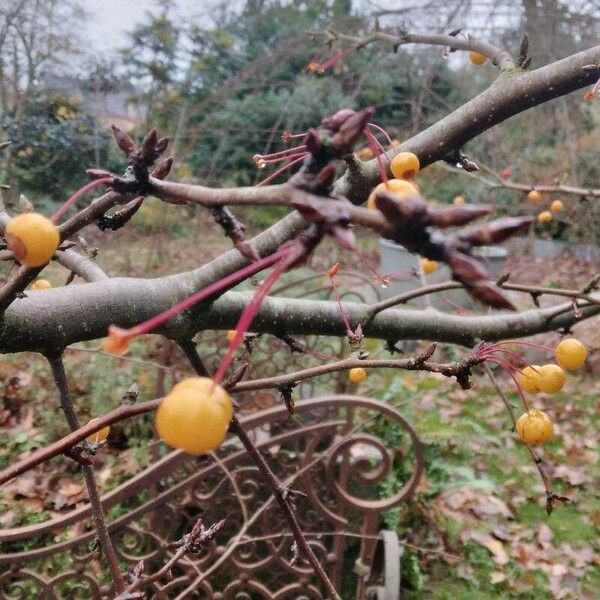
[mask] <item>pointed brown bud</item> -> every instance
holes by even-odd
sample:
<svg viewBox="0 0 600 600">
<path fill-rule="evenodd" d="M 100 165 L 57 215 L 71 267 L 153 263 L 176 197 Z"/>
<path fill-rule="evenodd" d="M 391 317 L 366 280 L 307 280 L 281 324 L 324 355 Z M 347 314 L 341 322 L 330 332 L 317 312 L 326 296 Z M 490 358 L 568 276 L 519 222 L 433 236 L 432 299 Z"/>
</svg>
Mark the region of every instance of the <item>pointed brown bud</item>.
<svg viewBox="0 0 600 600">
<path fill-rule="evenodd" d="M 319 172 L 316 178 L 316 182 L 320 187 L 325 188 L 329 188 L 334 182 L 337 170 L 335 164 L 328 164 Z"/>
<path fill-rule="evenodd" d="M 140 154 L 143 159 L 147 159 L 152 157 L 155 152 L 157 141 L 157 133 L 155 129 L 152 129 L 146 136 L 143 141 L 140 150 Z"/>
<path fill-rule="evenodd" d="M 246 258 L 252 262 L 258 261 L 260 257 L 252 245 L 248 241 L 241 239 L 234 241 L 234 245 L 239 252 Z"/>
<path fill-rule="evenodd" d="M 161 138 L 156 142 L 155 149 L 155 151 L 160 154 L 165 151 L 168 146 L 170 142 L 170 137 L 166 136 Z"/>
<path fill-rule="evenodd" d="M 114 231 L 118 230 L 128 223 L 129 221 L 136 213 L 142 205 L 145 198 L 144 196 L 139 196 L 129 202 L 119 210 L 109 217 L 105 215 L 99 218 L 96 222 L 96 224 L 100 230 L 104 231 L 108 229 Z"/>
<path fill-rule="evenodd" d="M 381 211 L 388 222 L 396 229 L 403 228 L 406 224 L 410 222 L 412 230 L 421 229 L 428 225 L 430 221 L 429 213 L 426 201 L 422 198 L 418 196 L 407 198 L 400 198 L 392 192 L 383 191 L 376 194 L 375 199 L 376 207 Z"/>
<path fill-rule="evenodd" d="M 447 258 L 447 262 L 453 274 L 454 279 L 466 284 L 470 285 L 481 280 L 489 280 L 489 274 L 483 265 L 478 261 L 472 257 L 456 250 L 451 250 Z"/>
<path fill-rule="evenodd" d="M 351 151 L 358 140 L 363 134 L 364 130 L 371 118 L 374 112 L 373 107 L 369 107 L 347 118 L 340 127 L 339 131 L 333 135 L 333 141 L 336 146 L 346 152 Z"/>
<path fill-rule="evenodd" d="M 479 171 L 479 168 L 477 164 L 473 161 L 465 157 L 462 162 L 462 168 L 467 172 L 475 172 Z"/>
<path fill-rule="evenodd" d="M 472 296 L 484 304 L 499 309 L 516 310 L 516 308 L 503 291 L 495 285 L 492 281 L 483 280 L 471 285 L 467 286 L 467 289 Z"/>
<path fill-rule="evenodd" d="M 346 108 L 338 111 L 332 115 L 322 120 L 320 127 L 328 130 L 333 133 L 337 132 L 345 121 L 356 114 L 356 111 Z"/>
<path fill-rule="evenodd" d="M 486 205 L 464 205 L 460 206 L 443 208 L 434 208 L 429 210 L 431 220 L 431 224 L 439 228 L 444 228 L 463 225 L 481 217 L 493 213 L 493 207 Z"/>
<path fill-rule="evenodd" d="M 111 127 L 115 140 L 118 146 L 125 155 L 125 156 L 129 158 L 136 152 L 136 148 L 135 144 L 131 138 L 125 132 L 115 125 L 113 124 Z"/>
<path fill-rule="evenodd" d="M 160 162 L 153 170 L 150 175 L 158 179 L 164 179 L 169 173 L 172 167 L 173 163 L 173 157 L 168 157 Z"/>
<path fill-rule="evenodd" d="M 474 246 L 486 245 L 499 243 L 519 233 L 528 229 L 534 221 L 534 217 L 508 217 L 492 221 L 488 223 L 461 233 L 458 236 L 460 240 Z"/>
<path fill-rule="evenodd" d="M 249 363 L 245 362 L 232 373 L 226 379 L 222 384 L 223 388 L 227 390 L 235 386 L 243 377 L 249 367 Z"/>
<path fill-rule="evenodd" d="M 32 203 L 30 201 L 24 194 L 20 194 L 19 199 L 19 211 L 22 213 L 28 212 L 32 212 L 34 208 Z"/>
<path fill-rule="evenodd" d="M 350 228 L 337 225 L 333 225 L 329 230 L 330 234 L 334 239 L 341 247 L 346 249 L 351 250 L 355 249 L 356 245 L 356 240 L 354 232 Z"/>
</svg>

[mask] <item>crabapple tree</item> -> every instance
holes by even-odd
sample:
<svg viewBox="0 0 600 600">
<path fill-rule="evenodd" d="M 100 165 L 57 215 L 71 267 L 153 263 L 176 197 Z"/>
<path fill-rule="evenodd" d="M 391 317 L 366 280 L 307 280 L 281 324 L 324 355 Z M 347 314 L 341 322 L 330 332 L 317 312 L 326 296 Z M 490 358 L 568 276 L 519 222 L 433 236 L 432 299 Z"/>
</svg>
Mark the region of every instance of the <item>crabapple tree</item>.
<svg viewBox="0 0 600 600">
<path fill-rule="evenodd" d="M 530 228 L 535 219 L 526 215 L 476 221 L 495 211 L 488 203 L 468 204 L 461 196 L 445 208 L 428 202 L 419 191 L 418 176 L 438 160 L 466 174 L 480 176 L 477 160 L 464 154 L 462 147 L 481 133 L 519 113 L 572 92 L 569 102 L 588 101 L 597 98 L 600 73 L 600 45 L 528 72 L 527 48 L 516 58 L 504 48 L 453 32 L 447 35 L 414 32 L 388 33 L 380 30 L 361 38 L 328 29 L 310 34 L 329 43 L 331 57 L 308 63 L 307 72 L 324 75 L 351 53 L 373 43 L 392 49 L 407 43 L 429 44 L 467 54 L 473 68 L 497 69 L 499 81 L 438 122 L 398 145 L 379 129 L 373 109 L 352 110 L 343 107 L 304 133 L 284 133 L 285 149 L 253 158 L 259 167 L 281 165 L 256 187 L 214 188 L 167 179 L 174 160 L 165 157 L 170 141 L 151 130 L 139 145 L 116 126 L 113 137 L 130 164 L 121 176 L 101 169 L 89 169 L 90 183 L 74 193 L 50 218 L 33 211 L 14 216 L 3 207 L 0 216 L 6 256 L 15 265 L 0 290 L 0 352 L 39 352 L 48 359 L 71 434 L 11 465 L 0 473 L 2 483 L 61 453 L 79 462 L 83 470 L 100 544 L 111 573 L 116 598 L 133 598 L 145 573 L 129 584 L 120 569 L 109 535 L 90 456 L 106 438 L 111 424 L 155 411 L 158 436 L 170 446 L 198 455 L 215 450 L 230 433 L 238 437 L 269 485 L 294 536 L 298 553 L 310 564 L 329 598 L 339 598 L 295 515 L 294 504 L 303 501 L 279 481 L 237 418 L 236 392 L 278 388 L 293 412 L 292 388 L 300 382 L 330 372 L 345 371 L 352 385 L 360 385 L 371 370 L 404 369 L 439 373 L 468 390 L 474 370 L 500 366 L 515 383 L 524 405 L 520 417 L 506 403 L 517 435 L 529 448 L 545 484 L 549 511 L 558 498 L 551 490 L 535 449 L 553 436 L 553 421 L 542 411 L 530 410 L 528 396 L 542 391 L 551 395 L 563 387 L 567 371 L 583 366 L 587 349 L 573 337 L 563 339 L 546 365 L 529 365 L 506 340 L 569 327 L 600 312 L 597 278 L 582 290 L 569 290 L 512 284 L 508 278 L 493 281 L 484 264 L 475 257 L 472 249 L 503 241 Z M 158 278 L 132 278 L 104 272 L 78 248 L 78 233 L 93 225 L 108 231 L 124 228 L 149 195 L 161 199 L 171 212 L 192 204 L 207 209 L 232 244 L 232 249 L 189 271 Z M 61 353 L 72 343 L 103 338 L 104 351 L 123 356 L 131 340 L 149 333 L 159 333 L 181 346 L 197 376 L 179 381 L 165 397 L 122 406 L 81 426 L 73 405 Z M 279 278 L 307 261 L 326 237 L 350 255 L 368 264 L 357 248 L 356 238 L 368 230 L 421 256 L 420 271 L 428 275 L 445 263 L 453 279 L 371 304 L 343 300 L 336 285 L 340 265 L 332 265 L 326 276 L 335 299 L 323 301 L 269 295 Z M 280 337 L 295 352 L 304 348 L 293 336 L 313 335 L 346 337 L 347 356 L 337 361 L 324 356 L 319 366 L 256 380 L 246 378 L 246 366 L 231 368 L 236 351 L 250 333 Z M 363 344 L 364 336 L 385 340 L 393 351 L 395 342 L 409 338 L 462 346 L 460 360 L 445 363 L 432 360 L 436 344 L 410 358 L 370 358 Z M 490 310 L 484 314 L 463 316 L 398 308 L 409 299 L 460 287 Z M 245 206 L 257 210 L 268 205 L 285 207 L 290 213 L 250 240 L 232 207 Z M 197 332 L 210 329 L 227 331 L 228 347 L 215 372 L 210 372 L 192 340 Z M 40 275 L 49 261 L 57 261 L 85 283 L 53 288 Z M 517 312 L 508 291 L 536 296 L 553 295 L 565 298 L 565 303 Z M 213 529 L 195 528 L 177 557 L 220 534 L 216 523 Z M 267 273 L 254 293 L 231 291 L 234 286 L 263 272 Z M 544 190 L 533 181 L 520 188 L 532 204 L 540 204 Z M 565 207 L 557 200 L 536 218 L 544 224 Z M 357 144 L 367 143 L 372 158 L 362 161 L 354 151 Z M 96 188 L 106 190 L 92 201 L 84 202 L 83 197 Z M 375 278 L 385 284 L 388 276 L 369 266 Z M 496 178 L 516 186 L 505 173 Z"/>
</svg>

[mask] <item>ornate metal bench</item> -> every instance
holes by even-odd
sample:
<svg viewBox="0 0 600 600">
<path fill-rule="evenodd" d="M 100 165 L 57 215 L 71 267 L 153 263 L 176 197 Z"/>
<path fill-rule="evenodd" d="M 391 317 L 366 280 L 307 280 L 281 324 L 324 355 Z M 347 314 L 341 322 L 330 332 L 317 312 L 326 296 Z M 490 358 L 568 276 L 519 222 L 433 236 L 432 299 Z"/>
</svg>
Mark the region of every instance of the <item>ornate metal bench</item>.
<svg viewBox="0 0 600 600">
<path fill-rule="evenodd" d="M 395 532 L 379 531 L 380 514 L 406 500 L 414 490 L 422 471 L 422 447 L 415 433 L 399 412 L 386 404 L 367 398 L 349 395 L 337 395 L 299 401 L 294 418 L 280 405 L 244 416 L 242 420 L 285 484 L 307 495 L 297 501 L 297 514 L 308 538 L 344 598 L 397 600 L 400 592 L 400 545 Z M 207 525 L 227 519 L 214 544 L 198 555 L 186 555 L 160 578 L 146 583 L 146 596 L 157 599 L 192 598 L 223 599 L 320 599 L 324 597 L 309 567 L 300 559 L 294 561 L 293 539 L 279 510 L 262 481 L 262 477 L 235 440 L 228 441 L 216 455 L 197 459 L 174 451 L 102 498 L 106 509 L 120 505 L 121 514 L 110 521 L 110 530 L 120 558 L 131 570 L 143 559 L 145 574 L 155 573 L 175 552 L 167 546 L 187 533 L 200 514 Z M 0 531 L 0 540 L 3 550 L 13 542 L 27 542 L 28 550 L 0 554 L 0 598 L 27 599 L 89 598 L 96 600 L 113 598 L 107 577 L 92 547 L 93 533 L 88 505 L 41 524 Z M 393 496 L 383 498 L 381 485 L 392 468 L 393 454 L 370 430 L 375 419 L 385 419 L 406 431 L 406 450 L 414 464 L 411 477 Z M 51 555 L 57 572 L 40 573 L 38 559 L 46 559 Z M 67 527 L 80 533 L 62 541 Z"/>
</svg>

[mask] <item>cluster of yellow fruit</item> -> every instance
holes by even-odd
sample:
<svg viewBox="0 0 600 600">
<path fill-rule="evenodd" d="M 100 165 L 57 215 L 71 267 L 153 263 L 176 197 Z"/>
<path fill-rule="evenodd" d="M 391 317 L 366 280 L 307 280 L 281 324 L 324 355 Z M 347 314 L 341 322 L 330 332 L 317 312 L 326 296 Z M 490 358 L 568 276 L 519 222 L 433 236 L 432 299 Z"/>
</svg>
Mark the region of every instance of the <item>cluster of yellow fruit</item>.
<svg viewBox="0 0 600 600">
<path fill-rule="evenodd" d="M 393 193 L 401 199 L 419 195 L 419 189 L 415 184 L 407 180 L 411 179 L 419 172 L 420 166 L 420 162 L 417 156 L 410 152 L 401 152 L 393 157 L 390 168 L 395 178 L 379 184 L 373 189 L 368 198 L 367 207 L 371 209 L 376 209 L 375 198 L 378 193 L 387 192 Z M 426 275 L 435 272 L 438 267 L 438 263 L 424 258 L 421 262 L 421 268 Z"/>
<path fill-rule="evenodd" d="M 162 400 L 156 413 L 155 424 L 158 436 L 170 446 L 195 455 L 211 452 L 220 446 L 226 437 L 230 422 L 233 416 L 233 404 L 229 395 L 223 387 L 206 377 L 191 377 L 183 380 L 175 385 L 170 392 Z"/>
<path fill-rule="evenodd" d="M 415 184 L 408 182 L 419 172 L 420 166 L 420 162 L 417 156 L 410 152 L 400 152 L 393 157 L 390 168 L 394 178 L 379 184 L 373 189 L 368 198 L 367 207 L 371 209 L 376 209 L 375 198 L 376 194 L 387 191 L 396 195 L 402 198 L 419 195 L 419 189 Z"/>
<path fill-rule="evenodd" d="M 555 393 L 562 389 L 566 380 L 565 370 L 572 370 L 580 368 L 584 363 L 587 357 L 587 351 L 584 345 L 576 339 L 569 338 L 560 342 L 555 349 L 556 364 L 552 363 L 540 366 L 536 365 L 527 366 L 518 374 L 517 381 L 519 386 L 525 391 L 532 394 L 543 392 L 550 394 Z M 552 438 L 554 429 L 552 419 L 544 412 L 537 410 L 530 410 L 521 415 L 516 424 L 516 430 L 521 440 L 530 445 L 535 446 L 545 443 Z"/>
<path fill-rule="evenodd" d="M 5 229 L 5 237 L 8 248 L 12 251 L 16 259 L 23 265 L 30 267 L 39 267 L 49 262 L 59 246 L 60 238 L 59 230 L 50 219 L 38 213 L 31 212 L 19 215 L 10 220 Z"/>
<path fill-rule="evenodd" d="M 546 224 L 553 220 L 553 213 L 561 212 L 564 208 L 563 201 L 556 199 L 551 202 L 548 210 L 543 210 L 537 215 L 537 219 L 540 224 Z M 542 194 L 536 190 L 530 190 L 527 195 L 528 200 L 533 204 L 538 204 L 542 199 Z"/>
</svg>

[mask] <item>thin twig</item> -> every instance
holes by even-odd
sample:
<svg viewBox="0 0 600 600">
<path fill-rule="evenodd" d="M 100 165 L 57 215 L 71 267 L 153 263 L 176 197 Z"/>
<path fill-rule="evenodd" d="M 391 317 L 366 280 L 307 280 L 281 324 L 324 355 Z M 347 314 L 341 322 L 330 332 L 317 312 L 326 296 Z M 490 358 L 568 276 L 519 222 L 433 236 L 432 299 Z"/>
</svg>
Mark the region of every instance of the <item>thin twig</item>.
<svg viewBox="0 0 600 600">
<path fill-rule="evenodd" d="M 426 371 L 440 373 L 449 377 L 467 377 L 469 367 L 480 362 L 468 356 L 460 362 L 442 363 L 435 363 L 427 360 L 434 345 L 430 345 L 423 353 L 407 359 L 375 359 L 371 360 L 345 359 L 327 364 L 275 377 L 241 382 L 229 389 L 231 393 L 260 389 L 273 388 L 312 377 L 359 366 L 370 368 L 387 368 Z M 16 461 L 0 472 L 0 486 L 28 470 L 54 457 L 63 453 L 102 428 L 142 414 L 155 411 L 161 402 L 160 398 L 134 404 L 124 404 L 74 431 L 49 445 L 35 451 L 20 461 Z"/>
<path fill-rule="evenodd" d="M 332 600 L 342 600 L 340 597 L 308 542 L 300 525 L 289 499 L 289 489 L 283 486 L 271 469 L 268 464 L 235 415 L 233 415 L 230 425 L 230 429 L 240 440 L 266 481 L 282 510 L 294 535 L 295 542 L 303 553 Z M 191 358 L 192 367 L 196 369 L 198 364 L 203 366 L 200 356 Z M 189 352 L 193 351 L 188 344 Z M 194 346 L 193 352 L 197 354 Z"/>
<path fill-rule="evenodd" d="M 126 588 L 119 566 L 117 557 L 109 534 L 101 499 L 95 478 L 93 466 L 82 461 L 81 465 L 85 480 L 97 535 L 104 555 L 108 564 L 116 592 L 121 593 Z M 79 430 L 79 422 L 72 403 L 66 374 L 61 354 L 55 354 L 46 357 L 50 365 L 55 383 L 60 395 L 60 402 L 71 431 Z"/>
<path fill-rule="evenodd" d="M 468 172 L 463 169 L 459 169 L 443 163 L 443 167 L 450 172 L 464 174 L 483 183 L 487 188 L 494 189 L 503 188 L 517 192 L 527 193 L 533 189 L 541 193 L 553 194 L 572 195 L 579 197 L 589 197 L 600 198 L 600 188 L 587 188 L 562 184 L 552 185 L 546 184 L 534 185 L 514 182 L 509 179 L 502 178 L 501 176 L 490 168 L 482 164 L 478 161 L 477 163 L 480 168 L 494 178 L 494 182 L 477 172 Z"/>
</svg>

